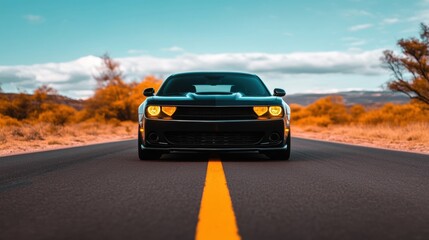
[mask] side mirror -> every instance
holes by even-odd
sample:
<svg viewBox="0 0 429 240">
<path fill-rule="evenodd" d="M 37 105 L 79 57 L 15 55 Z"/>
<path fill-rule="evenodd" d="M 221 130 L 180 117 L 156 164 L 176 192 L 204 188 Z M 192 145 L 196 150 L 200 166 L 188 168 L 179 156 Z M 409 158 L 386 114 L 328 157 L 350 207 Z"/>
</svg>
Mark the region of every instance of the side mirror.
<svg viewBox="0 0 429 240">
<path fill-rule="evenodd" d="M 155 91 L 154 88 L 148 88 L 143 91 L 143 95 L 147 97 L 152 96 L 154 96 Z"/>
<path fill-rule="evenodd" d="M 282 97 L 286 95 L 286 94 L 285 90 L 279 88 L 275 88 L 274 91 L 273 97 L 274 96 Z"/>
</svg>

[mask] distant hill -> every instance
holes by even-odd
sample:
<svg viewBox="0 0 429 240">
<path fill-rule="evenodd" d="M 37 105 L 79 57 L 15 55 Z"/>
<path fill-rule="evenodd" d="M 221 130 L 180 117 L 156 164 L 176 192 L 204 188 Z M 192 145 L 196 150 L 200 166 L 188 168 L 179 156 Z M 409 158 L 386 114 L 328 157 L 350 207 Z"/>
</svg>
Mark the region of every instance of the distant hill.
<svg viewBox="0 0 429 240">
<path fill-rule="evenodd" d="M 48 101 L 53 102 L 58 104 L 62 104 L 67 105 L 76 109 L 77 110 L 79 110 L 83 109 L 84 105 L 84 100 L 78 100 L 70 98 L 65 96 L 59 95 L 48 95 Z M 6 98 L 10 101 L 11 101 L 19 95 L 18 93 L 0 93 L 0 98 Z M 31 94 L 27 94 L 25 95 L 29 95 Z"/>
<path fill-rule="evenodd" d="M 292 103 L 301 105 L 306 106 L 321 98 L 334 95 L 343 97 L 346 105 L 361 104 L 365 106 L 382 105 L 389 102 L 398 104 L 409 103 L 409 98 L 405 95 L 400 93 L 396 93 L 385 91 L 351 91 L 347 92 L 330 93 L 322 94 L 316 94 L 312 93 L 300 94 L 293 94 L 285 96 L 285 101 L 288 103 Z"/>
</svg>

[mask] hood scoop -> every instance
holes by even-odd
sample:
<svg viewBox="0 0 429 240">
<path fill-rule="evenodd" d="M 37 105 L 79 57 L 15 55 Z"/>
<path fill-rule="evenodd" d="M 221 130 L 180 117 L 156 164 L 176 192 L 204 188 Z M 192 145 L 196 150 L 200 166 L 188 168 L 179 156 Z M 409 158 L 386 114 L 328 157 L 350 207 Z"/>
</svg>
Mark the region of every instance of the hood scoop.
<svg viewBox="0 0 429 240">
<path fill-rule="evenodd" d="M 236 100 L 242 97 L 243 95 L 240 93 L 230 93 L 226 94 L 222 93 L 204 93 L 200 94 L 196 93 L 189 93 L 185 96 L 194 100 L 201 101 L 211 101 L 220 102 L 227 101 Z"/>
</svg>

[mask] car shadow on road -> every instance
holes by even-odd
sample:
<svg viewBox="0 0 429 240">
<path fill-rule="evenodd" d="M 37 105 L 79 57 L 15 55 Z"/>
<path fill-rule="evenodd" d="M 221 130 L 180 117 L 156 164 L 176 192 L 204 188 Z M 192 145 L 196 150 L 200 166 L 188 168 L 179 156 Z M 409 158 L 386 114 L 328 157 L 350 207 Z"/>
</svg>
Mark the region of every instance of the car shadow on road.
<svg viewBox="0 0 429 240">
<path fill-rule="evenodd" d="M 160 162 L 206 162 L 212 160 L 220 160 L 224 162 L 289 162 L 284 160 L 274 160 L 270 158 L 264 154 L 256 153 L 237 153 L 234 152 L 230 153 L 175 153 L 163 154 L 160 159 L 148 160 L 143 161 Z M 290 161 L 294 161 L 299 159 L 295 159 L 293 153 Z M 302 160 L 302 156 L 300 159 Z"/>
<path fill-rule="evenodd" d="M 152 161 L 169 162 L 206 162 L 210 160 L 220 160 L 224 162 L 281 162 L 285 160 L 273 160 L 269 158 L 264 154 L 252 153 L 174 153 L 172 154 L 163 154 L 159 160 L 154 160 Z"/>
</svg>

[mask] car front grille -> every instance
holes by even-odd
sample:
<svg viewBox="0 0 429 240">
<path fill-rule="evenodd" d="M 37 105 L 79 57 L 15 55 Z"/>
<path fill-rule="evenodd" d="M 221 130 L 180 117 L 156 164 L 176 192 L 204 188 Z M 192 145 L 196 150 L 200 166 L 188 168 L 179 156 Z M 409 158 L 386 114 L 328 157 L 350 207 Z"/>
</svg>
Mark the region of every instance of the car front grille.
<svg viewBox="0 0 429 240">
<path fill-rule="evenodd" d="M 256 145 L 262 140 L 264 133 L 260 132 L 166 132 L 165 136 L 167 140 L 170 144 L 181 146 L 188 146 L 192 147 L 196 146 L 203 147 L 213 147 L 220 146 L 224 147 L 233 146 L 231 147 L 243 146 Z"/>
<path fill-rule="evenodd" d="M 257 115 L 254 112 L 252 107 L 185 107 L 177 107 L 177 109 L 173 116 L 173 119 L 182 120 L 240 120 L 253 119 L 257 119 Z"/>
</svg>

